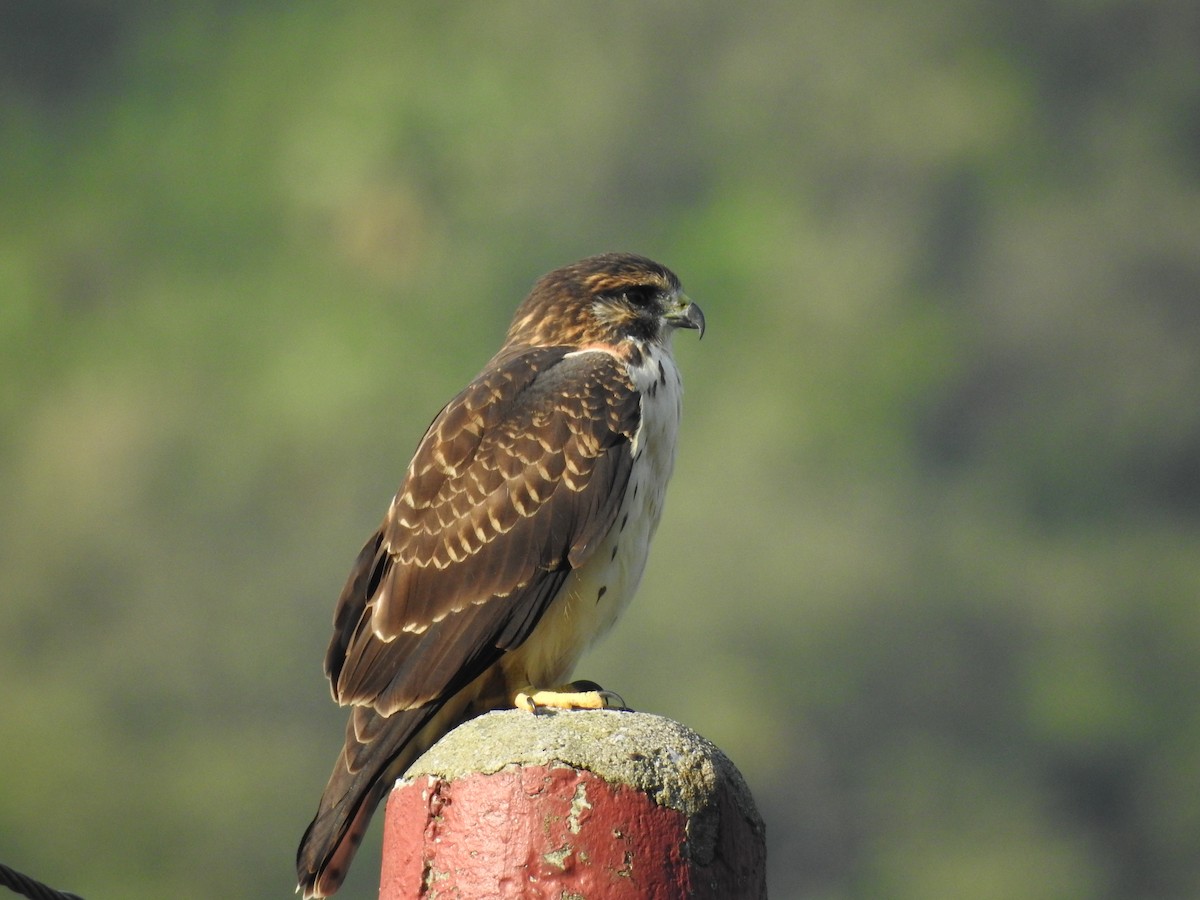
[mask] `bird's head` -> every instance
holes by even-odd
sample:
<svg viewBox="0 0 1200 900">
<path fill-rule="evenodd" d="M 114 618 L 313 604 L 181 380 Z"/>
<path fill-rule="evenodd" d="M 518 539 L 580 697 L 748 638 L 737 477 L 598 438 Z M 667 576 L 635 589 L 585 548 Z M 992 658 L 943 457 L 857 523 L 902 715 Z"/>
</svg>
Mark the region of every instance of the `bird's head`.
<svg viewBox="0 0 1200 900">
<path fill-rule="evenodd" d="M 590 257 L 551 272 L 539 279 L 530 293 L 517 310 L 506 341 L 510 345 L 539 346 L 607 346 L 615 349 L 652 343 L 666 344 L 672 332 L 679 327 L 694 329 L 703 337 L 705 322 L 703 311 L 684 294 L 677 276 L 667 268 L 647 258 L 627 253 L 611 253 Z"/>
</svg>

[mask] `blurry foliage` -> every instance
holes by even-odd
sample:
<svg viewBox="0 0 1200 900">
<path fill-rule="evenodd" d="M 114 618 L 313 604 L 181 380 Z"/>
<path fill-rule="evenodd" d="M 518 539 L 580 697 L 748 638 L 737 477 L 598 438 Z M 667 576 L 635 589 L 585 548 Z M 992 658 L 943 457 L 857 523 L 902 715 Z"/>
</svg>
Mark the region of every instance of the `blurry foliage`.
<svg viewBox="0 0 1200 900">
<path fill-rule="evenodd" d="M 333 600 L 360 541 L 378 521 L 426 422 L 489 356 L 527 285 L 544 270 L 601 249 L 638 249 L 675 267 L 711 322 L 705 343 L 677 342 L 690 398 L 675 483 L 641 596 L 612 638 L 580 667 L 640 707 L 684 720 L 720 744 L 747 774 L 769 825 L 771 893 L 779 898 L 1179 898 L 1200 895 L 1200 302 L 1200 14 L 1193 2 L 864 4 L 358 4 L 40 0 L 0 11 L 0 631 L 1 635 L 0 859 L 89 898 L 269 897 L 290 891 L 292 854 L 338 746 L 342 721 L 319 676 Z M 365 850 L 345 894 L 373 897 L 377 860 Z"/>
</svg>

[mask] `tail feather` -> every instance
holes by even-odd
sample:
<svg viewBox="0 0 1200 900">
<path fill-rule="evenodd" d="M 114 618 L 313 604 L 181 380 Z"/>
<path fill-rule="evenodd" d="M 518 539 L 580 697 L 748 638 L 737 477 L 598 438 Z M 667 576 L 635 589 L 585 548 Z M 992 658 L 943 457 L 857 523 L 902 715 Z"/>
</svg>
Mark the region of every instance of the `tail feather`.
<svg viewBox="0 0 1200 900">
<path fill-rule="evenodd" d="M 439 709 L 432 705 L 383 717 L 367 706 L 353 709 L 346 731 L 346 744 L 335 765 L 321 799 L 317 813 L 302 837 L 297 854 L 298 890 L 306 900 L 331 896 L 340 886 L 377 806 L 396 780 L 429 742 L 417 739 L 422 730 Z"/>
</svg>

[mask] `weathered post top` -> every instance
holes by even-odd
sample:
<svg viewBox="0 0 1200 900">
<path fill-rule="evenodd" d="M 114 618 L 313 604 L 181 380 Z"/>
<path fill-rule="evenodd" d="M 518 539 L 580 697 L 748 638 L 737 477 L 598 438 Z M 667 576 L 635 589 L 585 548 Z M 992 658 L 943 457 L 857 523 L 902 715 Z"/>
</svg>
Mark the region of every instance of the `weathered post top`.
<svg viewBox="0 0 1200 900">
<path fill-rule="evenodd" d="M 683 725 L 656 715 L 614 710 L 531 713 L 511 710 L 491 713 L 459 726 L 414 763 L 387 800 L 380 900 L 446 897 L 507 897 L 602 900 L 700 898 L 766 898 L 764 826 L 741 774 L 718 748 Z"/>
</svg>

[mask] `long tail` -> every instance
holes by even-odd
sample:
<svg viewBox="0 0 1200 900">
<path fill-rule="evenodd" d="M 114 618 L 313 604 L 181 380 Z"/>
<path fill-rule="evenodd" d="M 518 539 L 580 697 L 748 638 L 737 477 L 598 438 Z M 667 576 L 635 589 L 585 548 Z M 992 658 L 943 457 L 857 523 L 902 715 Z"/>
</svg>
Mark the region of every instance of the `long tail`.
<svg viewBox="0 0 1200 900">
<path fill-rule="evenodd" d="M 383 717 L 367 706 L 352 709 L 346 731 L 346 743 L 335 764 L 315 817 L 303 835 L 297 853 L 298 890 L 305 899 L 329 897 L 338 890 L 379 802 L 413 760 L 437 736 L 420 733 L 439 708 L 436 704 Z"/>
</svg>

